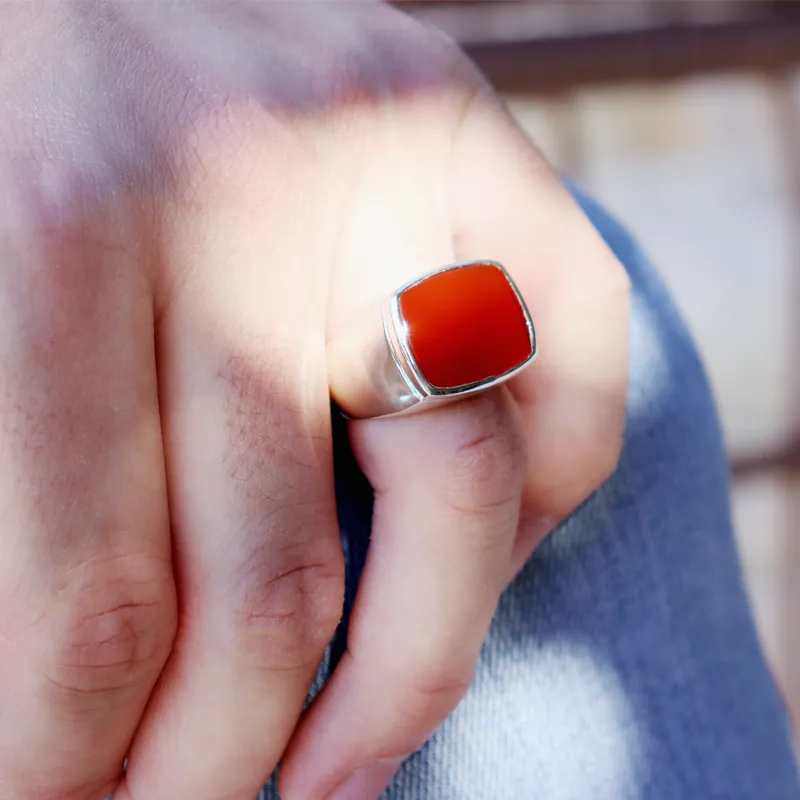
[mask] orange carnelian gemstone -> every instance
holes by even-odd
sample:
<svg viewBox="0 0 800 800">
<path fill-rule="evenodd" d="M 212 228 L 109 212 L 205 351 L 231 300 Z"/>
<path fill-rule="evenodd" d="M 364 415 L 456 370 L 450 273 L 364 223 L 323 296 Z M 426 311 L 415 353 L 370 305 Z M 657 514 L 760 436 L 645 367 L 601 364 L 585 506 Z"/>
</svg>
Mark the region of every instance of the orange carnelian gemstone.
<svg viewBox="0 0 800 800">
<path fill-rule="evenodd" d="M 450 389 L 500 376 L 524 363 L 532 354 L 531 338 L 521 303 L 503 271 L 490 264 L 478 264 L 451 269 L 436 274 L 405 290 L 399 297 L 399 306 L 402 317 L 407 326 L 410 350 L 422 374 L 429 383 L 438 388 Z"/>
</svg>

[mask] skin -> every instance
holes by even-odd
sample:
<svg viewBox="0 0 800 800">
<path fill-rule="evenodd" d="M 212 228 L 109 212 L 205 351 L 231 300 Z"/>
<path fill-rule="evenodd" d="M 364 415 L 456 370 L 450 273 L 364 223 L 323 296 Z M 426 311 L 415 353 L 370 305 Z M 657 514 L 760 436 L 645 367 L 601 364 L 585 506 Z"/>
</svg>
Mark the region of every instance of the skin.
<svg viewBox="0 0 800 800">
<path fill-rule="evenodd" d="M 500 594 L 545 535 L 611 473 L 620 454 L 627 373 L 628 284 L 623 271 L 538 153 L 453 42 L 375 3 L 76 3 L 6 4 L 0 36 L 0 595 L 0 797 L 4 800 L 158 800 L 251 800 L 280 759 L 284 800 L 319 800 L 356 774 L 350 797 L 377 798 L 401 759 L 423 743 L 462 698 Z M 354 612 L 347 654 L 313 707 L 300 717 L 307 690 L 342 611 L 343 573 L 333 490 L 326 343 L 357 315 L 407 281 L 441 264 L 488 257 L 505 263 L 529 303 L 543 349 L 536 365 L 502 389 L 418 416 L 350 423 L 354 451 L 376 492 L 373 541 Z"/>
</svg>

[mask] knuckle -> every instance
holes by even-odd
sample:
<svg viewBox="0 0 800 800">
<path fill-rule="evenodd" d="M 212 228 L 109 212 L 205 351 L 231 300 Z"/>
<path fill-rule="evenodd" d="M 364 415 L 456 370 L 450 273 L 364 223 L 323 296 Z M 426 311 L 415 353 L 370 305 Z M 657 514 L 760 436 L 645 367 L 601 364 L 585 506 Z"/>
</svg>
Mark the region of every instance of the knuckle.
<svg viewBox="0 0 800 800">
<path fill-rule="evenodd" d="M 447 482 L 449 489 L 447 501 L 462 511 L 484 512 L 518 502 L 525 475 L 527 462 L 525 438 L 519 420 L 510 407 L 511 401 L 504 394 L 494 397 L 477 398 L 466 403 L 450 416 L 450 430 L 442 432 L 450 437 L 445 468 L 449 477 Z"/>
<path fill-rule="evenodd" d="M 286 566 L 276 571 L 274 567 L 269 571 L 249 565 L 239 584 L 238 596 L 235 602 L 236 614 L 237 649 L 242 659 L 252 668 L 264 672 L 298 671 L 314 668 L 333 635 L 341 617 L 344 593 L 343 563 L 341 553 L 325 556 L 318 553 L 299 558 L 296 554 L 286 561 Z"/>
<path fill-rule="evenodd" d="M 452 659 L 444 658 L 432 663 L 417 665 L 403 681 L 398 681 L 397 686 L 405 686 L 405 691 L 399 692 L 402 699 L 399 705 L 409 721 L 426 720 L 430 723 L 426 727 L 432 726 L 452 712 L 469 689 L 473 675 L 473 669 L 453 664 Z"/>
<path fill-rule="evenodd" d="M 49 635 L 50 647 L 43 660 L 41 671 L 47 683 L 68 695 L 91 695 L 122 691 L 153 682 L 169 656 L 176 625 L 176 608 L 171 577 L 165 567 L 137 569 L 133 574 L 107 574 L 101 577 L 94 576 L 63 592 L 63 596 L 45 617 Z"/>
</svg>

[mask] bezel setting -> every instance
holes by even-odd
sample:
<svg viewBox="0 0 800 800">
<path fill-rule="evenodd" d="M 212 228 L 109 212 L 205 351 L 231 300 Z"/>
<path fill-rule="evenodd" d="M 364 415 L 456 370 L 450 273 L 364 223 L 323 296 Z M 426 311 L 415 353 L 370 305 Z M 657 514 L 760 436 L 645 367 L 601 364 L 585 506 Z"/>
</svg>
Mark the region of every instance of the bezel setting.
<svg viewBox="0 0 800 800">
<path fill-rule="evenodd" d="M 462 397 L 485 390 L 508 381 L 530 365 L 538 356 L 538 340 L 530 313 L 517 286 L 505 268 L 499 262 L 492 260 L 473 260 L 451 264 L 429 272 L 402 286 L 390 296 L 382 311 L 385 338 L 393 361 L 412 395 L 420 402 L 438 398 L 442 399 Z M 523 314 L 529 337 L 530 355 L 526 360 L 500 375 L 494 375 L 478 381 L 453 387 L 439 387 L 429 382 L 420 369 L 412 351 L 408 326 L 403 318 L 399 300 L 405 291 L 445 272 L 474 266 L 491 266 L 500 270 L 513 292 Z"/>
</svg>

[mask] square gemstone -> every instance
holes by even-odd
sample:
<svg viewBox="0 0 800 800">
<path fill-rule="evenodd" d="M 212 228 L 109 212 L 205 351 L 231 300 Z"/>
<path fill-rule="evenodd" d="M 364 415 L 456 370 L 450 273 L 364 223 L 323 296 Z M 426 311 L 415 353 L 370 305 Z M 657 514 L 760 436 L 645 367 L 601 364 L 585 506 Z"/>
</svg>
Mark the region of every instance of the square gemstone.
<svg viewBox="0 0 800 800">
<path fill-rule="evenodd" d="M 522 365 L 532 357 L 534 348 L 527 313 L 505 272 L 492 263 L 475 263 L 448 269 L 434 274 L 404 290 L 398 298 L 400 315 L 407 328 L 409 349 L 421 373 L 428 383 L 439 389 L 449 390 L 498 378 Z"/>
</svg>

